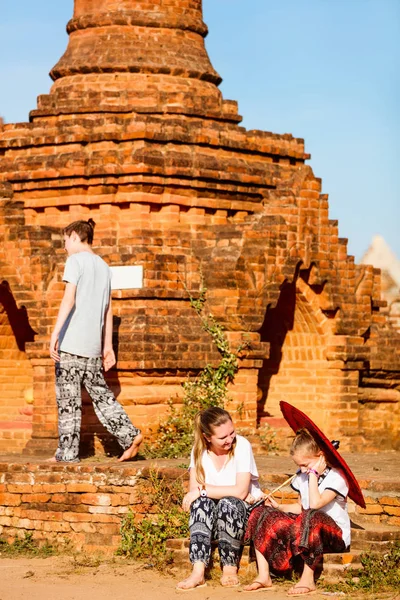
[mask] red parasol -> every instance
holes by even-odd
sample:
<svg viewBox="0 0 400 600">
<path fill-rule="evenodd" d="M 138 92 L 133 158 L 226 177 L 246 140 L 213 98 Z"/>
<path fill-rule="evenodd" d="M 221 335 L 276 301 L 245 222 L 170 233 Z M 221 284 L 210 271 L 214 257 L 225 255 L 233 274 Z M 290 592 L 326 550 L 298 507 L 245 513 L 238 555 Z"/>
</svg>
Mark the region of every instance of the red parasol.
<svg viewBox="0 0 400 600">
<path fill-rule="evenodd" d="M 333 444 L 305 413 L 286 402 L 281 401 L 280 406 L 283 416 L 295 433 L 302 428 L 306 428 L 313 437 L 318 445 L 324 453 L 328 463 L 335 468 L 341 469 L 346 477 L 349 487 L 349 497 L 362 508 L 366 507 L 362 492 L 356 479 L 348 465 L 338 452 Z"/>
</svg>

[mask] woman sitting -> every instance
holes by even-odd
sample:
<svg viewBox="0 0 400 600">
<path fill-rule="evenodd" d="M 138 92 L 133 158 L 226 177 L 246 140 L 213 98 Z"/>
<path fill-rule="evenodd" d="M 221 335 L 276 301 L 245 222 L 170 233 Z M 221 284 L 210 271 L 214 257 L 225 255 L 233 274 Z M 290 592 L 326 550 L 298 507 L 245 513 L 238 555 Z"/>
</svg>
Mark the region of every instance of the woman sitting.
<svg viewBox="0 0 400 600">
<path fill-rule="evenodd" d="M 222 571 L 221 584 L 228 587 L 239 586 L 239 580 L 237 575 L 245 529 L 251 504 L 263 496 L 258 481 L 258 473 L 250 443 L 243 437 L 236 434 L 230 414 L 222 408 L 212 407 L 197 414 L 195 419 L 194 440 L 190 465 L 190 488 L 183 500 L 183 509 L 190 512 L 189 528 L 190 532 L 190 560 L 193 566 L 192 574 L 176 586 L 180 590 L 188 590 L 205 585 L 205 570 L 210 560 L 212 538 L 217 540 Z"/>
</svg>

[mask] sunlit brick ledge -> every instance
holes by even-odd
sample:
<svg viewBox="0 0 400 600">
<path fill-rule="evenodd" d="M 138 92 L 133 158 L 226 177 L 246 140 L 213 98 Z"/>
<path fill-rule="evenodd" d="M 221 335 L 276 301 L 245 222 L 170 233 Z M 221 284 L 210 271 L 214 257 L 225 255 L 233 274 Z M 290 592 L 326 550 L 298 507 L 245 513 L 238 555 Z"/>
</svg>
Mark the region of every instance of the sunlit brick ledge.
<svg viewBox="0 0 400 600">
<path fill-rule="evenodd" d="M 149 505 L 149 499 L 143 496 L 138 487 L 139 478 L 153 468 L 159 469 L 163 475 L 172 479 L 179 477 L 187 482 L 186 461 L 182 459 L 149 461 L 141 460 L 129 463 L 119 463 L 114 459 L 102 459 L 102 462 L 92 460 L 70 465 L 48 463 L 29 457 L 0 457 L 0 537 L 10 541 L 30 531 L 38 542 L 45 541 L 88 553 L 113 554 L 120 544 L 120 521 L 131 508 L 138 520 L 155 509 Z M 383 528 L 400 531 L 400 485 L 398 452 L 376 455 L 351 455 L 351 464 L 360 482 L 366 501 L 366 509 L 360 509 L 350 502 L 349 507 L 352 519 L 374 531 Z M 263 490 L 271 490 L 285 480 L 291 469 L 291 461 L 287 457 L 271 456 L 261 456 L 257 458 Z M 294 497 L 287 488 L 283 493 L 285 498 Z"/>
</svg>

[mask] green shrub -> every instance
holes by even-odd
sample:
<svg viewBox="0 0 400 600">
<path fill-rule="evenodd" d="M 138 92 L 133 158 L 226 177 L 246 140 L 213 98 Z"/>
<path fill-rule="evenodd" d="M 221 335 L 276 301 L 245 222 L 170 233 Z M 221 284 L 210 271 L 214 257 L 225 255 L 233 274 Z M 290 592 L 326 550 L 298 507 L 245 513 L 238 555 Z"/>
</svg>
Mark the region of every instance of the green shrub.
<svg viewBox="0 0 400 600">
<path fill-rule="evenodd" d="M 33 539 L 33 532 L 26 532 L 23 539 L 17 538 L 12 543 L 8 543 L 0 537 L 0 552 L 2 556 L 8 556 L 8 557 L 24 555 L 39 557 L 47 557 L 56 554 L 56 549 L 50 544 L 47 541 L 42 544 Z"/>
<path fill-rule="evenodd" d="M 361 558 L 362 569 L 349 569 L 343 582 L 339 582 L 332 586 L 326 586 L 327 588 L 348 593 L 359 590 L 365 592 L 369 592 L 375 595 L 378 591 L 381 593 L 387 591 L 398 591 L 400 588 L 400 542 L 395 542 L 385 554 L 364 553 Z"/>
<path fill-rule="evenodd" d="M 122 521 L 121 528 L 121 541 L 118 554 L 130 557 L 139 560 L 145 560 L 148 564 L 161 570 L 172 562 L 172 555 L 167 553 L 166 542 L 169 539 L 188 537 L 188 514 L 183 511 L 181 507 L 183 497 L 185 492 L 181 477 L 171 481 L 168 477 L 151 468 L 148 475 L 142 476 L 138 484 L 140 495 L 148 501 L 148 515 L 138 522 L 134 513 L 131 509 Z"/>
<path fill-rule="evenodd" d="M 189 456 L 193 443 L 193 424 L 194 418 L 198 411 L 217 406 L 223 407 L 226 401 L 228 385 L 233 380 L 238 368 L 238 355 L 249 343 L 245 343 L 238 348 L 237 354 L 230 351 L 229 343 L 225 335 L 223 326 L 217 322 L 212 315 L 204 316 L 203 312 L 206 299 L 206 289 L 202 282 L 199 298 L 194 299 L 189 295 L 191 305 L 201 320 L 203 329 L 211 336 L 221 356 L 221 361 L 215 368 L 207 364 L 194 380 L 189 380 L 183 384 L 184 394 L 182 408 L 177 410 L 173 405 L 173 399 L 169 403 L 169 413 L 165 422 L 160 424 L 155 442 L 145 445 L 143 453 L 148 458 L 176 458 Z"/>
</svg>

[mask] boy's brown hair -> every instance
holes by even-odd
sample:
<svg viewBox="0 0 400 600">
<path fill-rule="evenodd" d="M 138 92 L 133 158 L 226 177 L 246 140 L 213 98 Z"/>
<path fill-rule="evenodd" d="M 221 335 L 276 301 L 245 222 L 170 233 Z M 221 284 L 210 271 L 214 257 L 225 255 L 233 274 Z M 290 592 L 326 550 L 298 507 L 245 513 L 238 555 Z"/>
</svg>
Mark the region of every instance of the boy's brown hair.
<svg viewBox="0 0 400 600">
<path fill-rule="evenodd" d="M 90 245 L 92 245 L 93 241 L 95 223 L 93 219 L 90 218 L 88 221 L 80 220 L 74 222 L 69 225 L 63 229 L 63 234 L 69 236 L 74 232 L 79 236 L 81 242 L 86 242 Z"/>
</svg>

